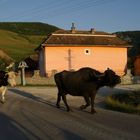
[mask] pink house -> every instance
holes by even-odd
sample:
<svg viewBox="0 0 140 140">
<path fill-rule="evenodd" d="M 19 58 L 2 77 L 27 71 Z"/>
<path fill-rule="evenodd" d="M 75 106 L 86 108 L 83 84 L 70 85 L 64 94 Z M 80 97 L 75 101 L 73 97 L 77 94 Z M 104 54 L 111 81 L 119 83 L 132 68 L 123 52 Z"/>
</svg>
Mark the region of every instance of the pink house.
<svg viewBox="0 0 140 140">
<path fill-rule="evenodd" d="M 96 30 L 92 29 L 89 31 L 82 31 L 76 30 L 74 26 L 69 30 L 59 30 L 53 33 L 42 43 L 38 49 L 39 51 L 39 67 L 41 75 L 50 74 L 52 70 L 62 71 L 63 70 L 76 70 L 82 67 L 91 67 L 98 70 L 102 72 L 108 68 L 112 68 L 115 72 L 121 76 L 124 75 L 127 67 L 127 51 L 128 47 L 130 47 L 128 43 L 127 42 L 122 40 L 115 35 L 110 33 L 95 31 Z"/>
</svg>

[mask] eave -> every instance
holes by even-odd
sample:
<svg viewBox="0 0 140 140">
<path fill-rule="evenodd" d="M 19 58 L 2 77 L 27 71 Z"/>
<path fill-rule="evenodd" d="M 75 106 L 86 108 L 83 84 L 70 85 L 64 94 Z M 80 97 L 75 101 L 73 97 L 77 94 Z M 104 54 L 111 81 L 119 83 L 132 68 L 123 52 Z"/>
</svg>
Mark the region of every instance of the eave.
<svg viewBox="0 0 140 140">
<path fill-rule="evenodd" d="M 102 44 L 98 45 L 93 45 L 81 44 L 83 45 L 79 44 L 81 45 L 67 44 L 42 44 L 43 49 L 45 47 L 57 47 L 55 46 L 59 47 L 57 46 L 64 47 L 86 47 L 84 46 L 91 47 L 113 47 L 120 48 L 124 47 L 125 48 L 130 48 L 134 46 L 128 45 L 100 45 Z"/>
</svg>

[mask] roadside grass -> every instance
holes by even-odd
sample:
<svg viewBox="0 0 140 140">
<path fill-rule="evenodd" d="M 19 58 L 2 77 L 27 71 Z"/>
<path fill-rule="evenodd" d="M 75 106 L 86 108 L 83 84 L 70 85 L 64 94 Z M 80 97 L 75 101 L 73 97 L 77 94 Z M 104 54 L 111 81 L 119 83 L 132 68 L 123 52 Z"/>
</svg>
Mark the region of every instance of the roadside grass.
<svg viewBox="0 0 140 140">
<path fill-rule="evenodd" d="M 56 87 L 56 85 L 52 84 L 33 84 L 35 85 L 31 84 L 26 84 L 25 88 L 26 87 Z M 21 87 L 19 86 L 23 87 L 20 83 L 18 86 Z"/>
<path fill-rule="evenodd" d="M 105 101 L 107 108 L 109 108 L 109 109 L 118 111 L 127 113 L 138 114 L 140 115 L 140 92 L 134 92 L 130 93 L 118 94 L 114 94 L 112 95 L 107 97 Z"/>
</svg>

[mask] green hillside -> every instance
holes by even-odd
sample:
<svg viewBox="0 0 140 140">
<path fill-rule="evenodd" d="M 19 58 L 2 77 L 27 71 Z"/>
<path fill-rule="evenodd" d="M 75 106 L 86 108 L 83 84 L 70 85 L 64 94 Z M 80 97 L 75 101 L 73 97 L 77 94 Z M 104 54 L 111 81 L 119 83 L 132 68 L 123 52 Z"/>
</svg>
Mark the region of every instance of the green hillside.
<svg viewBox="0 0 140 140">
<path fill-rule="evenodd" d="M 45 36 L 39 36 L 35 35 L 37 36 L 29 35 L 21 35 L 13 32 L 2 30 L 0 30 L 0 49 L 1 49 L 11 57 L 15 60 L 19 61 L 31 54 L 34 53 L 34 49 L 41 43 L 42 39 L 44 39 Z"/>
<path fill-rule="evenodd" d="M 58 29 L 57 27 L 50 25 L 42 23 L 16 23 L 12 22 L 12 23 L 3 22 L 1 23 L 0 24 L 0 49 L 2 50 L 13 59 L 17 62 L 18 62 L 24 59 L 30 55 L 34 53 L 34 49 L 47 37 L 47 35 L 54 31 Z"/>
<path fill-rule="evenodd" d="M 116 32 L 117 36 L 123 39 L 124 40 L 128 41 L 132 46 L 133 47 L 129 49 L 128 52 L 128 69 L 129 67 L 132 71 L 134 67 L 134 64 L 135 56 L 140 55 L 140 31 L 126 31 L 124 32 Z M 132 73 L 133 75 L 133 70 Z"/>
<path fill-rule="evenodd" d="M 11 31 L 19 34 L 30 35 L 46 35 L 52 32 L 53 32 L 58 29 L 56 26 L 53 26 L 45 23 L 33 22 L 0 22 L 0 29 Z"/>
</svg>

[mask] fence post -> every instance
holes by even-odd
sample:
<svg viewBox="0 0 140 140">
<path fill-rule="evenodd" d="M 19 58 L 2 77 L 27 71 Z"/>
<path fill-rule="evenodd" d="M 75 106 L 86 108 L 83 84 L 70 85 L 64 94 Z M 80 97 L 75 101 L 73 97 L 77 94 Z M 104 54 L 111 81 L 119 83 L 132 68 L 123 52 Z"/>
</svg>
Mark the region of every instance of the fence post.
<svg viewBox="0 0 140 140">
<path fill-rule="evenodd" d="M 21 83 L 24 87 L 26 85 L 25 74 L 25 68 L 27 68 L 28 67 L 25 61 L 21 61 L 19 64 L 18 68 L 21 69 Z"/>
</svg>

